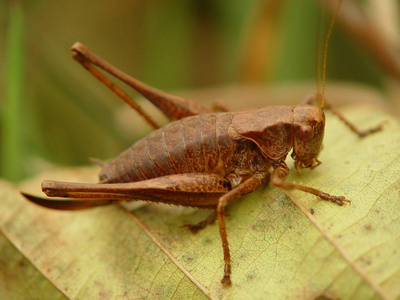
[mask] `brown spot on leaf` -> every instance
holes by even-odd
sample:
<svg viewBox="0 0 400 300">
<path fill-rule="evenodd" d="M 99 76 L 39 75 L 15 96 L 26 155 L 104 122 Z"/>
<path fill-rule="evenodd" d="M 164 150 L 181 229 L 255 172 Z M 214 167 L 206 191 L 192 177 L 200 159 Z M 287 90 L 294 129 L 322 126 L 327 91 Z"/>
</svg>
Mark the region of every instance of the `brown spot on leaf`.
<svg viewBox="0 0 400 300">
<path fill-rule="evenodd" d="M 212 240 L 208 238 L 206 238 L 203 242 L 204 245 L 207 245 L 212 244 Z"/>
<path fill-rule="evenodd" d="M 341 299 L 331 292 L 327 291 L 325 291 L 312 297 L 311 298 L 311 299 L 320 300 L 336 300 Z"/>
<path fill-rule="evenodd" d="M 373 227 L 369 224 L 365 226 L 365 229 L 368 231 L 372 231 L 373 229 Z"/>
<path fill-rule="evenodd" d="M 253 273 L 249 274 L 247 274 L 247 277 L 246 275 L 248 281 L 253 281 L 258 277 Z"/>
</svg>

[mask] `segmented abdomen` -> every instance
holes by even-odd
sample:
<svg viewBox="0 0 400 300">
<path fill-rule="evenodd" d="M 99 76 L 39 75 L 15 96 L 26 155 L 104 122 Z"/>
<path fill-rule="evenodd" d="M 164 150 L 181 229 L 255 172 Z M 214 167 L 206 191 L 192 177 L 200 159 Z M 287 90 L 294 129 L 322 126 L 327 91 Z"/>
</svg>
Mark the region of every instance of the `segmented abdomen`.
<svg viewBox="0 0 400 300">
<path fill-rule="evenodd" d="M 105 183 L 138 181 L 167 175 L 187 173 L 212 173 L 224 176 L 232 171 L 235 163 L 231 158 L 235 158 L 236 143 L 230 140 L 228 133 L 228 128 L 231 124 L 232 113 L 216 113 L 214 114 L 203 114 L 183 119 L 169 124 L 155 131 L 135 144 L 105 166 L 100 174 L 100 181 Z"/>
</svg>

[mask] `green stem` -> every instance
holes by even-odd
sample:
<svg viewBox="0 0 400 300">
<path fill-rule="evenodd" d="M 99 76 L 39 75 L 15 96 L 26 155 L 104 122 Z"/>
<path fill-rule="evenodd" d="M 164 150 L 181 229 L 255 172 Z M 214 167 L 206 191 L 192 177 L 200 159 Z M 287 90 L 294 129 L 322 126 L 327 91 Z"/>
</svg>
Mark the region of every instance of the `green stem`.
<svg viewBox="0 0 400 300">
<path fill-rule="evenodd" d="M 10 3 L 9 20 L 9 24 L 7 33 L 4 76 L 5 82 L 5 89 L 4 100 L 2 110 L 2 121 L 1 164 L 0 169 L 3 177 L 9 180 L 16 181 L 22 178 L 24 174 L 22 166 L 22 149 L 21 126 L 21 120 L 23 120 L 21 113 L 21 109 L 22 93 L 24 85 L 24 16 L 22 6 L 19 1 L 13 1 Z"/>
</svg>

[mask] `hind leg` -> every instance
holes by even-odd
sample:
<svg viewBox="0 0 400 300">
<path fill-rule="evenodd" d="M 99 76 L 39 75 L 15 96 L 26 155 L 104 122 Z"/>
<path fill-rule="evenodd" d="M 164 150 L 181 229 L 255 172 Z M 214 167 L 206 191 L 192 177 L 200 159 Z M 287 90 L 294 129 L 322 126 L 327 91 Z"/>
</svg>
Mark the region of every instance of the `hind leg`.
<svg viewBox="0 0 400 300">
<path fill-rule="evenodd" d="M 94 67 L 94 65 L 104 70 L 130 86 L 149 100 L 156 106 L 171 120 L 178 120 L 183 118 L 189 116 L 212 112 L 213 111 L 195 102 L 162 91 L 147 85 L 137 80 L 118 69 L 100 57 L 98 56 L 85 46 L 79 43 L 75 43 L 72 47 L 73 57 L 76 60 L 98 79 L 118 96 L 145 118 L 156 130 L 160 126 L 152 120 L 139 106 L 136 102 L 132 99 L 114 84 Z"/>
</svg>

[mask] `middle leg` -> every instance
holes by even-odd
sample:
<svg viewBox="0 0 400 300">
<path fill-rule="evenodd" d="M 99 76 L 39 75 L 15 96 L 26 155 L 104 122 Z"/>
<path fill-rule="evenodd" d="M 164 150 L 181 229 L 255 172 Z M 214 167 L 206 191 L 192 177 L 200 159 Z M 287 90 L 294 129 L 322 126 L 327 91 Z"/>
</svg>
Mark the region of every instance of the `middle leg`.
<svg viewBox="0 0 400 300">
<path fill-rule="evenodd" d="M 231 271 L 231 260 L 229 246 L 226 229 L 225 218 L 224 220 L 225 212 L 225 207 L 233 200 L 239 197 L 250 193 L 258 189 L 266 180 L 269 173 L 265 172 L 266 173 L 257 173 L 239 185 L 234 188 L 223 196 L 219 198 L 217 208 L 217 214 L 219 226 L 220 237 L 221 237 L 224 256 L 224 260 L 225 264 L 224 269 L 224 276 L 221 282 L 225 287 L 231 285 L 231 281 L 230 277 Z"/>
</svg>

